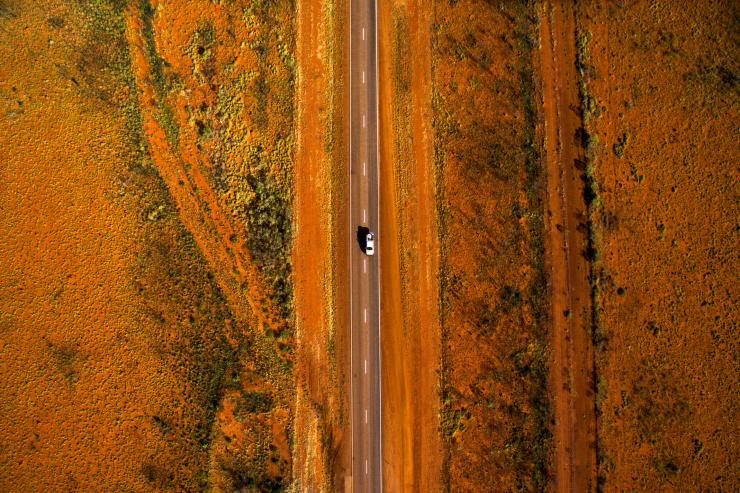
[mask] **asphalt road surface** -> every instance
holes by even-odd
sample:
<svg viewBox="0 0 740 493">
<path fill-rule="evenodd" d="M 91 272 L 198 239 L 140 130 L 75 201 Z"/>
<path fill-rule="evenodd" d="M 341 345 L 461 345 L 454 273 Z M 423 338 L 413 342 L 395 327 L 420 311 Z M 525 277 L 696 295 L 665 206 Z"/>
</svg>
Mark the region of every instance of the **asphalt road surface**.
<svg viewBox="0 0 740 493">
<path fill-rule="evenodd" d="M 352 493 L 382 491 L 380 353 L 380 259 L 383 242 L 379 221 L 378 118 L 377 49 L 377 15 L 376 0 L 350 0 L 350 123 L 349 177 L 350 197 L 349 209 L 350 259 L 350 290 L 352 446 Z M 365 255 L 362 238 L 367 230 L 375 233 L 375 256 Z"/>
</svg>

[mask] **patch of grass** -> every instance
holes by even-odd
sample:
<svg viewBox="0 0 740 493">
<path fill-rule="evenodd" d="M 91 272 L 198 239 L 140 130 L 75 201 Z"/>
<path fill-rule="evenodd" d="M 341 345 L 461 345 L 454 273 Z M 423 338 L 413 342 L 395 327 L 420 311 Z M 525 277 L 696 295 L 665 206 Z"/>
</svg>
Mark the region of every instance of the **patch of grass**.
<svg viewBox="0 0 740 493">
<path fill-rule="evenodd" d="M 9 19 L 16 18 L 17 14 L 9 8 L 5 0 L 0 0 L 0 19 Z"/>
<path fill-rule="evenodd" d="M 75 363 L 77 359 L 77 351 L 68 347 L 52 347 L 52 355 L 56 368 L 70 384 L 76 383 L 78 378 L 75 368 Z"/>
<path fill-rule="evenodd" d="M 440 318 L 442 326 L 442 358 L 440 371 L 441 433 L 447 442 L 465 432 L 468 419 L 476 423 L 476 429 L 490 425 L 490 414 L 457 399 L 450 350 L 453 345 L 448 319 L 452 315 L 457 320 L 465 311 L 465 323 L 480 340 L 481 348 L 510 351 L 511 357 L 505 362 L 485 362 L 495 368 L 494 375 L 483 374 L 479 377 L 505 386 L 513 402 L 499 403 L 496 394 L 474 399 L 489 409 L 499 408 L 501 419 L 497 423 L 506 442 L 503 451 L 508 463 L 507 469 L 521 489 L 542 490 L 548 484 L 552 441 L 549 425 L 551 417 L 548 383 L 547 329 L 549 306 L 544 259 L 544 206 L 542 196 L 544 188 L 537 135 L 537 108 L 532 53 L 537 35 L 533 5 L 527 2 L 510 2 L 497 12 L 512 30 L 509 78 L 493 81 L 488 73 L 492 57 L 473 26 L 467 28 L 462 39 L 455 39 L 448 24 L 436 24 L 433 30 L 434 64 L 452 63 L 481 76 L 472 78 L 478 91 L 507 101 L 524 111 L 512 129 L 501 130 L 495 121 L 488 121 L 479 114 L 485 111 L 476 107 L 476 100 L 462 84 L 456 89 L 454 80 L 444 87 L 435 82 L 433 97 L 435 141 L 434 149 L 437 209 L 440 240 Z M 449 236 L 452 225 L 481 231 L 481 242 L 488 246 L 475 253 L 476 274 L 470 274 L 463 269 L 453 270 L 450 260 L 456 254 L 450 250 L 457 240 Z M 458 177 L 471 185 L 471 195 L 482 194 L 481 200 L 448 196 L 444 180 L 451 162 L 456 168 Z M 512 213 L 502 218 L 496 232 L 497 238 L 488 238 L 485 232 L 492 224 L 483 217 L 486 200 L 495 200 Z M 460 302 L 459 291 L 473 281 L 484 286 L 481 298 L 470 303 Z M 519 283 L 505 279 L 489 285 L 488 277 L 504 276 L 524 265 L 529 275 Z M 453 490 L 448 468 L 455 449 L 448 446 L 444 466 L 444 489 Z M 513 333 L 502 321 L 518 327 Z M 471 215 L 462 210 L 468 207 L 474 208 Z M 509 193 L 512 188 L 523 193 Z"/>
<path fill-rule="evenodd" d="M 211 134 L 219 143 L 219 153 L 226 164 L 219 172 L 220 191 L 232 210 L 246 227 L 246 245 L 260 273 L 265 291 L 263 300 L 271 313 L 270 334 L 286 357 L 293 351 L 289 339 L 293 334 L 293 295 L 291 258 L 293 235 L 292 197 L 293 193 L 294 123 L 293 114 L 295 77 L 293 16 L 295 4 L 268 0 L 257 0 L 243 10 L 243 21 L 253 34 L 247 46 L 256 55 L 257 67 L 220 86 L 215 112 L 230 123 Z M 198 34 L 197 44 L 206 55 L 208 41 L 216 37 L 207 30 Z"/>
<path fill-rule="evenodd" d="M 399 95 L 405 100 L 410 97 L 409 93 L 411 88 L 411 75 L 409 62 L 411 61 L 411 57 L 409 41 L 409 27 L 406 19 L 407 15 L 405 8 L 395 8 L 393 15 L 394 34 L 395 36 L 393 47 L 393 64 L 394 93 Z"/>
<path fill-rule="evenodd" d="M 75 53 L 76 59 L 73 67 L 60 67 L 60 74 L 68 78 L 85 101 L 97 105 L 104 105 L 112 109 L 120 109 L 121 105 L 126 105 L 128 100 L 125 90 L 134 80 L 127 81 L 130 74 L 130 64 L 128 46 L 125 37 L 124 5 L 120 2 L 101 0 L 80 0 L 74 15 L 79 16 L 84 22 L 82 33 L 84 40 Z M 123 86 L 119 82 L 126 79 L 127 84 Z M 58 19 L 54 22 L 58 25 L 63 19 Z"/>
<path fill-rule="evenodd" d="M 703 59 L 696 65 L 695 69 L 685 74 L 683 78 L 687 94 L 710 112 L 714 118 L 719 118 L 721 114 L 736 108 L 740 91 L 740 75 L 736 72 L 737 68 L 731 59 L 724 56 L 716 56 L 708 60 Z M 733 53 L 731 49 L 728 53 Z"/>
<path fill-rule="evenodd" d="M 630 399 L 635 405 L 635 415 L 642 440 L 659 445 L 664 441 L 664 435 L 674 426 L 678 425 L 691 416 L 692 412 L 684 393 L 679 387 L 673 371 L 658 361 L 645 360 L 641 362 L 639 375 L 632 386 Z"/>
<path fill-rule="evenodd" d="M 692 439 L 692 448 L 693 446 L 692 457 L 695 459 L 699 458 L 703 453 L 705 449 L 705 447 L 704 443 L 700 440 L 695 438 L 696 439 Z"/>
<path fill-rule="evenodd" d="M 159 464 L 155 464 L 151 462 L 147 462 L 142 466 L 141 473 L 147 483 L 156 488 L 163 488 L 170 489 L 173 485 L 174 475 L 163 465 Z"/>
<path fill-rule="evenodd" d="M 152 423 L 170 436 L 174 442 L 191 451 L 193 472 L 188 478 L 176 475 L 168 480 L 190 490 L 196 490 L 208 466 L 206 458 L 212 437 L 212 429 L 221 398 L 225 375 L 236 364 L 238 352 L 226 340 L 225 320 L 233 318 L 228 306 L 192 236 L 184 227 L 175 212 L 177 208 L 164 182 L 147 156 L 138 107 L 129 109 L 131 142 L 137 146 L 132 149 L 134 159 L 121 179 L 126 182 L 136 209 L 140 211 L 141 245 L 133 278 L 144 280 L 138 285 L 135 305 L 141 313 L 143 331 L 165 366 L 185 382 L 183 415 L 176 419 L 155 418 Z M 149 476 L 154 484 L 159 484 L 162 472 L 151 468 Z M 247 345 L 238 329 L 229 336 Z"/>
<path fill-rule="evenodd" d="M 170 424 L 163 418 L 156 415 L 152 417 L 152 422 L 161 430 L 163 434 L 169 434 L 172 430 Z"/>
<path fill-rule="evenodd" d="M 673 476 L 677 475 L 681 470 L 675 458 L 668 456 L 664 456 L 658 458 L 654 460 L 654 466 L 658 474 L 658 476 L 663 482 Z"/>
<path fill-rule="evenodd" d="M 544 223 L 544 178 L 536 133 L 538 121 L 535 96 L 535 80 L 531 54 L 524 52 L 520 55 L 520 64 L 519 75 L 524 106 L 524 138 L 527 203 L 528 210 L 527 218 L 530 260 L 529 260 L 533 273 L 528 290 L 528 306 L 534 322 L 533 332 L 536 346 L 531 364 L 531 394 L 529 403 L 534 411 L 528 460 L 533 462 L 532 484 L 536 490 L 545 489 L 549 481 L 549 472 L 551 465 L 552 437 L 549 425 L 552 413 L 548 390 L 548 329 L 549 297 L 545 264 Z M 538 27 L 532 23 L 531 5 L 527 9 L 528 15 L 522 13 L 521 18 L 525 20 L 517 27 L 532 38 Z"/>
<path fill-rule="evenodd" d="M 185 470 L 160 467 L 146 462 L 141 469 L 143 479 L 157 487 L 194 491 L 208 490 L 208 461 L 216 416 L 225 389 L 238 385 L 232 380 L 241 370 L 239 361 L 249 361 L 254 364 L 254 372 L 280 389 L 271 394 L 249 396 L 248 407 L 259 414 L 288 403 L 292 375 L 277 353 L 274 345 L 262 339 L 253 339 L 253 330 L 236 322 L 207 262 L 192 236 L 179 219 L 176 206 L 162 178 L 152 164 L 143 130 L 143 120 L 125 34 L 124 10 L 129 3 L 97 0 L 81 0 L 81 14 L 88 19 L 90 54 L 101 53 L 99 65 L 86 65 L 85 69 L 97 77 L 101 73 L 108 77 L 104 82 L 119 91 L 115 108 L 126 121 L 123 138 L 127 151 L 127 165 L 118 170 L 120 181 L 126 183 L 126 194 L 120 198 L 126 209 L 138 212 L 136 265 L 132 268 L 132 310 L 136 312 L 137 327 L 131 329 L 139 332 L 160 361 L 161 366 L 181 383 L 182 403 L 178 414 L 159 414 L 151 418 L 150 425 L 167 435 L 167 442 L 188 455 L 189 465 Z M 157 54 L 153 21 L 154 10 L 148 1 L 134 4 L 141 9 L 146 46 L 145 51 L 151 65 L 159 111 L 156 118 L 174 121 L 176 116 L 164 105 L 174 84 L 166 64 Z M 63 350 L 55 356 L 60 371 L 71 379 L 77 378 L 73 370 L 79 366 L 79 357 L 71 350 Z M 267 471 L 267 461 L 274 461 L 278 454 L 270 451 L 271 428 L 266 427 L 258 438 L 262 471 Z M 267 479 L 260 475 L 255 484 L 281 489 L 290 478 Z M 167 135 L 174 147 L 177 142 L 176 125 Z M 114 47 L 109 51 L 100 51 L 100 43 Z M 200 41 L 208 41 L 208 33 L 202 30 Z M 88 53 L 83 60 L 88 63 L 96 58 Z"/>
<path fill-rule="evenodd" d="M 452 442 L 458 433 L 462 433 L 466 427 L 466 422 L 471 419 L 472 415 L 470 411 L 463 407 L 464 408 L 448 409 L 443 412 L 441 416 L 441 426 L 444 431 L 444 437 L 448 442 Z"/>
<path fill-rule="evenodd" d="M 583 134 L 586 161 L 584 185 L 584 197 L 588 213 L 588 238 L 586 256 L 589 261 L 589 281 L 591 285 L 591 312 L 586 319 L 590 321 L 590 330 L 595 353 L 594 362 L 594 390 L 596 397 L 595 402 L 597 413 L 601 412 L 602 406 L 607 397 L 608 388 L 605 380 L 599 373 L 599 361 L 607 347 L 609 337 L 600 320 L 601 294 L 607 280 L 601 264 L 600 247 L 601 233 L 600 224 L 607 224 L 606 216 L 600 195 L 600 187 L 596 174 L 597 161 L 601 151 L 601 147 L 598 137 L 592 130 L 594 119 L 601 116 L 601 111 L 589 87 L 589 82 L 593 75 L 593 69 L 591 65 L 589 48 L 592 37 L 591 33 L 582 29 L 577 18 L 576 23 L 576 62 L 578 70 L 578 79 L 581 117 L 584 125 Z M 602 451 L 597 427 L 596 440 L 597 474 L 597 491 L 604 491 L 608 471 L 610 464 L 605 459 L 605 455 Z M 612 149 L 617 157 L 622 157 L 629 139 L 626 133 L 622 140 Z"/>
<path fill-rule="evenodd" d="M 602 376 L 598 377 L 597 383 L 596 402 L 596 406 L 597 412 L 601 413 L 602 408 L 607 396 L 608 386 L 606 379 Z"/>
<path fill-rule="evenodd" d="M 502 306 L 501 310 L 505 313 L 513 309 L 520 307 L 522 303 L 522 294 L 520 290 L 515 287 L 505 285 L 501 291 L 501 298 Z"/>
<path fill-rule="evenodd" d="M 215 68 L 213 64 L 214 58 L 214 54 L 213 50 L 216 39 L 216 33 L 214 28 L 210 23 L 206 22 L 197 29 L 193 35 L 190 44 L 187 48 L 187 52 L 193 61 L 195 74 L 209 79 L 215 75 Z"/>
<path fill-rule="evenodd" d="M 446 102 L 435 85 L 432 96 L 433 124 L 435 134 L 434 157 L 434 173 L 435 195 L 439 248 L 439 282 L 438 315 L 440 326 L 440 354 L 438 388 L 440 399 L 440 433 L 443 438 L 451 437 L 453 433 L 450 424 L 454 422 L 452 416 L 454 412 L 451 406 L 453 389 L 450 378 L 452 372 L 449 361 L 449 344 L 450 332 L 446 322 L 450 306 L 450 293 L 451 275 L 448 257 L 449 253 L 449 235 L 448 231 L 449 209 L 443 184 L 444 180 L 446 153 L 443 143 L 459 130 L 447 108 Z M 449 464 L 452 457 L 449 446 L 444 450 L 443 465 L 443 487 L 446 492 L 450 490 Z M 434 30 L 433 45 L 437 51 L 438 30 Z M 433 58 L 433 74 L 436 60 Z"/>
<path fill-rule="evenodd" d="M 261 392 L 242 392 L 243 404 L 242 410 L 249 413 L 266 413 L 272 410 L 274 406 L 273 399 L 269 394 Z"/>
<path fill-rule="evenodd" d="M 616 143 L 612 147 L 615 156 L 620 159 L 624 157 L 624 152 L 629 142 L 631 136 L 629 132 L 625 132 L 622 136 L 618 138 Z"/>
<path fill-rule="evenodd" d="M 179 146 L 179 129 L 174 112 L 168 102 L 172 78 L 165 73 L 166 63 L 158 54 L 154 32 L 153 19 L 155 11 L 149 0 L 141 0 L 140 9 L 143 31 L 146 42 L 146 53 L 151 69 L 153 86 L 157 97 L 157 105 L 159 110 L 155 116 L 164 130 L 168 140 L 173 149 L 177 150 Z"/>
</svg>

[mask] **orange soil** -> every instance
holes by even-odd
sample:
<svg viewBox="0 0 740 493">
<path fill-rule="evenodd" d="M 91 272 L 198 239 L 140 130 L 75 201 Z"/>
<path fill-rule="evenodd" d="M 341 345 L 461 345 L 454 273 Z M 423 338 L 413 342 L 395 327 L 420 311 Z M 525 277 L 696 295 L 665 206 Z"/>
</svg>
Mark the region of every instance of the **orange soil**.
<svg viewBox="0 0 740 493">
<path fill-rule="evenodd" d="M 3 281 L 0 290 L 1 399 L 3 408 L 0 461 L 0 488 L 4 491 L 85 491 L 110 490 L 149 491 L 154 487 L 197 488 L 208 459 L 193 436 L 206 417 L 192 371 L 209 378 L 211 371 L 190 357 L 195 341 L 215 356 L 223 350 L 218 343 L 207 340 L 224 329 L 209 317 L 226 317 L 226 310 L 197 253 L 187 246 L 187 238 L 173 208 L 149 171 L 137 164 L 137 149 L 131 146 L 126 106 L 135 96 L 112 74 L 125 51 L 125 39 L 84 24 L 90 20 L 75 6 L 59 1 L 40 6 L 29 3 L 13 7 L 9 16 L 0 20 L 2 119 L 0 126 L 0 172 L 4 185 L 0 194 L 0 253 Z M 170 250 L 167 267 L 159 261 Z"/>
<path fill-rule="evenodd" d="M 7 491 L 46 491 L 73 487 L 87 491 L 105 484 L 140 488 L 145 484 L 139 468 L 166 443 L 146 422 L 146 415 L 163 403 L 177 399 L 176 374 L 149 371 L 157 365 L 157 356 L 150 348 L 142 330 L 131 333 L 128 326 L 136 320 L 136 306 L 128 302 L 135 295 L 128 275 L 137 253 L 137 222 L 115 198 L 119 191 L 115 180 L 127 151 L 120 139 L 126 120 L 98 101 L 83 102 L 71 80 L 65 80 L 55 65 L 67 69 L 71 53 L 82 49 L 82 39 L 58 33 L 46 21 L 46 11 L 30 5 L 0 25 L 2 116 L 0 135 L 0 175 L 4 184 L 0 193 L 0 216 L 2 272 L 0 330 L 2 416 L 0 466 L 0 489 Z M 50 9 L 58 18 L 71 18 L 61 2 Z M 131 441 L 143 444 L 135 450 L 127 450 Z M 27 35 L 13 37 L 24 25 Z M 69 30 L 81 30 L 81 26 L 67 24 Z"/>
<path fill-rule="evenodd" d="M 337 258 L 336 231 L 339 225 L 336 208 L 338 189 L 333 176 L 344 171 L 344 159 L 337 160 L 327 143 L 336 136 L 331 134 L 335 111 L 332 79 L 337 62 L 332 46 L 333 27 L 342 17 L 334 18 L 328 10 L 335 8 L 331 1 L 301 3 L 298 7 L 297 38 L 297 56 L 300 74 L 297 97 L 300 109 L 297 119 L 298 135 L 295 175 L 296 236 L 293 255 L 296 297 L 297 369 L 297 405 L 295 413 L 295 477 L 301 490 L 332 490 L 343 484 L 343 477 L 334 478 L 335 468 L 349 470 L 346 454 L 339 455 L 337 450 L 344 445 L 346 433 L 344 417 L 348 412 L 343 396 L 347 391 L 342 377 L 347 358 L 345 343 L 347 335 L 338 324 L 343 312 L 336 309 L 337 265 L 345 265 Z"/>
<path fill-rule="evenodd" d="M 599 473 L 603 491 L 740 491 L 738 468 L 738 323 L 737 240 L 739 152 L 737 144 L 739 55 L 737 21 L 739 14 L 737 2 L 581 2 L 577 11 L 578 38 L 583 48 L 584 81 L 592 99 L 588 127 L 592 167 L 598 194 L 591 216 L 598 255 L 595 270 L 598 281 L 598 397 Z"/>
<path fill-rule="evenodd" d="M 233 166 L 225 180 L 243 179 L 241 155 L 256 138 L 269 142 L 264 155 L 283 151 L 267 171 L 279 182 L 293 159 L 289 145 L 293 117 L 275 102 L 275 93 L 293 95 L 289 80 L 290 32 L 272 44 L 263 58 L 273 67 L 265 84 L 271 84 L 264 125 L 249 120 L 254 103 L 233 87 L 255 64 L 255 51 L 243 48 L 262 26 L 246 26 L 244 5 L 217 6 L 210 2 L 154 2 L 149 15 L 140 3 L 121 12 L 106 3 L 53 2 L 0 5 L 0 47 L 4 61 L 0 82 L 3 191 L 0 196 L 0 229 L 9 241 L 2 243 L 1 330 L 3 415 L 0 489 L 7 491 L 201 489 L 210 484 L 227 491 L 252 483 L 264 488 L 288 483 L 291 473 L 289 435 L 293 413 L 290 322 L 271 297 L 271 289 L 246 247 L 242 189 L 219 184 L 218 167 Z M 273 22 L 289 27 L 291 10 L 275 8 Z M 157 70 L 152 52 L 160 59 Z"/>
<path fill-rule="evenodd" d="M 576 64 L 575 21 L 571 4 L 546 2 L 540 6 L 540 66 L 544 119 L 544 159 L 547 172 L 547 220 L 546 225 L 552 326 L 550 384 L 554 402 L 555 490 L 561 492 L 596 491 L 596 475 L 593 352 L 591 341 L 591 320 L 592 316 L 588 262 L 584 254 L 588 248 L 587 210 L 584 200 L 582 173 L 586 162 L 578 131 L 582 125 L 580 114 L 573 110 L 580 105 Z"/>
<path fill-rule="evenodd" d="M 699 2 L 579 3 L 574 12 L 542 6 L 540 37 L 548 216 L 538 199 L 545 184 L 531 169 L 535 128 L 528 115 L 536 13 L 521 2 L 397 2 L 380 6 L 381 147 L 383 245 L 384 481 L 387 490 L 435 491 L 441 487 L 455 492 L 551 488 L 545 363 L 550 362 L 555 414 L 555 486 L 559 491 L 593 489 L 593 401 L 588 334 L 596 340 L 599 480 L 602 491 L 737 491 L 737 390 L 737 177 L 738 63 L 737 6 Z M 244 216 L 246 157 L 260 141 L 267 156 L 285 150 L 267 170 L 280 182 L 290 172 L 292 119 L 275 95 L 290 94 L 291 43 L 268 29 L 269 50 L 258 63 L 260 32 L 249 3 L 153 1 L 150 38 L 140 5 L 119 14 L 105 3 L 0 2 L 0 228 L 0 408 L 0 491 L 193 490 L 284 486 L 292 475 L 299 489 L 339 489 L 350 459 L 342 438 L 348 432 L 346 378 L 345 294 L 346 245 L 342 241 L 343 128 L 334 121 L 347 93 L 336 89 L 343 61 L 329 40 L 342 38 L 343 8 L 328 2 L 299 6 L 298 139 L 296 173 L 297 250 L 322 252 L 321 261 L 294 253 L 298 350 L 292 357 L 291 323 L 273 300 L 269 279 L 255 267 Z M 578 148 L 573 31 L 579 58 L 587 155 Z M 593 258 L 596 324 L 590 333 L 584 262 L 580 250 Z M 585 216 L 574 159 L 586 162 L 590 245 L 584 235 Z M 269 63 L 264 120 L 252 78 L 259 63 Z M 538 234 L 545 231 L 553 308 L 547 308 Z M 288 27 L 293 13 L 278 5 L 275 22 Z M 552 313 L 552 355 L 546 353 L 548 313 Z M 441 359 L 442 402 L 438 402 L 435 371 Z M 297 364 L 298 395 L 293 393 L 292 360 Z M 153 66 L 152 42 L 163 66 Z M 317 221 L 316 203 L 330 224 Z"/>
<path fill-rule="evenodd" d="M 379 11 L 380 148 L 381 184 L 381 223 L 383 227 L 382 288 L 383 434 L 384 488 L 388 491 L 437 491 L 440 487 L 442 453 L 439 435 L 438 399 L 439 329 L 437 281 L 438 250 L 432 152 L 431 101 L 430 5 L 423 2 L 412 1 L 381 5 Z M 409 47 L 396 46 L 398 22 L 408 23 Z M 404 91 L 392 83 L 398 76 L 408 80 L 409 84 Z M 408 143 L 408 147 L 398 147 L 399 138 Z M 402 67 L 397 64 L 396 56 L 403 56 Z M 407 118 L 399 119 L 398 114 L 406 114 Z"/>
</svg>

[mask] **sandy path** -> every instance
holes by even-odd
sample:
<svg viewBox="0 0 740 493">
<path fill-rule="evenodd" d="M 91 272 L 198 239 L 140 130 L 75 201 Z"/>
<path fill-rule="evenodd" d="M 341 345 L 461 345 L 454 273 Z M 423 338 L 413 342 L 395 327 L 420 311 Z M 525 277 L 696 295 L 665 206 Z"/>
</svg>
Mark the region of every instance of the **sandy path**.
<svg viewBox="0 0 740 493">
<path fill-rule="evenodd" d="M 336 366 L 329 349 L 335 336 L 335 323 L 332 255 L 334 251 L 330 208 L 334 191 L 330 180 L 331 157 L 326 151 L 325 141 L 328 127 L 324 122 L 331 105 L 327 76 L 330 62 L 327 58 L 327 26 L 324 19 L 325 2 L 307 2 L 298 4 L 297 41 L 297 55 L 299 66 L 298 93 L 298 130 L 295 183 L 296 230 L 293 260 L 296 295 L 297 371 L 297 401 L 295 419 L 295 477 L 300 487 L 320 490 L 330 484 L 333 471 L 328 470 L 334 447 L 341 443 L 341 433 L 336 429 L 337 413 L 341 412 Z"/>
<path fill-rule="evenodd" d="M 582 122 L 578 110 L 580 106 L 576 68 L 575 24 L 573 8 L 557 2 L 542 5 L 541 44 L 541 75 L 545 124 L 545 147 L 547 182 L 548 231 L 546 235 L 551 289 L 553 329 L 552 333 L 551 386 L 554 397 L 556 423 L 554 432 L 555 454 L 556 492 L 596 491 L 594 393 L 593 388 L 593 350 L 590 336 L 591 318 L 591 303 L 587 261 L 584 256 L 587 249 L 587 210 L 584 202 L 581 164 L 585 161 L 583 148 L 577 138 Z"/>
<path fill-rule="evenodd" d="M 438 279 L 438 247 L 435 217 L 434 184 L 432 152 L 431 103 L 430 3 L 413 0 L 399 3 L 395 14 L 390 3 L 381 5 L 379 13 L 380 47 L 380 141 L 382 222 L 384 226 L 382 275 L 383 359 L 383 428 L 384 490 L 389 491 L 438 491 L 442 458 L 438 418 L 437 370 L 439 362 Z M 399 105 L 406 112 L 406 102 L 394 92 L 393 73 L 394 15 L 402 15 L 408 23 L 410 59 L 400 61 L 410 67 L 411 97 L 407 125 L 393 119 Z M 394 146 L 399 132 L 411 140 L 411 157 L 398 155 L 399 150 Z M 399 180 L 399 174 L 410 174 L 410 181 Z"/>
</svg>

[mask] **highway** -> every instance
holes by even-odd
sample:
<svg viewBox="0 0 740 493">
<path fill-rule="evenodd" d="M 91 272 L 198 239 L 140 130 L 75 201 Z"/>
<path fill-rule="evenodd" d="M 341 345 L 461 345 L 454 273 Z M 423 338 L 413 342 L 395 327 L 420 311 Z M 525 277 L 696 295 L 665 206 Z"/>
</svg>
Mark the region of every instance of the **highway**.
<svg viewBox="0 0 740 493">
<path fill-rule="evenodd" d="M 350 137 L 348 167 L 349 180 L 350 294 L 351 367 L 352 493 L 382 491 L 381 370 L 380 347 L 380 263 L 383 241 L 379 221 L 378 97 L 377 64 L 377 6 L 374 0 L 350 0 L 349 15 L 349 133 Z M 361 239 L 366 231 L 359 228 L 366 228 L 375 233 L 375 256 L 365 255 Z"/>
</svg>

